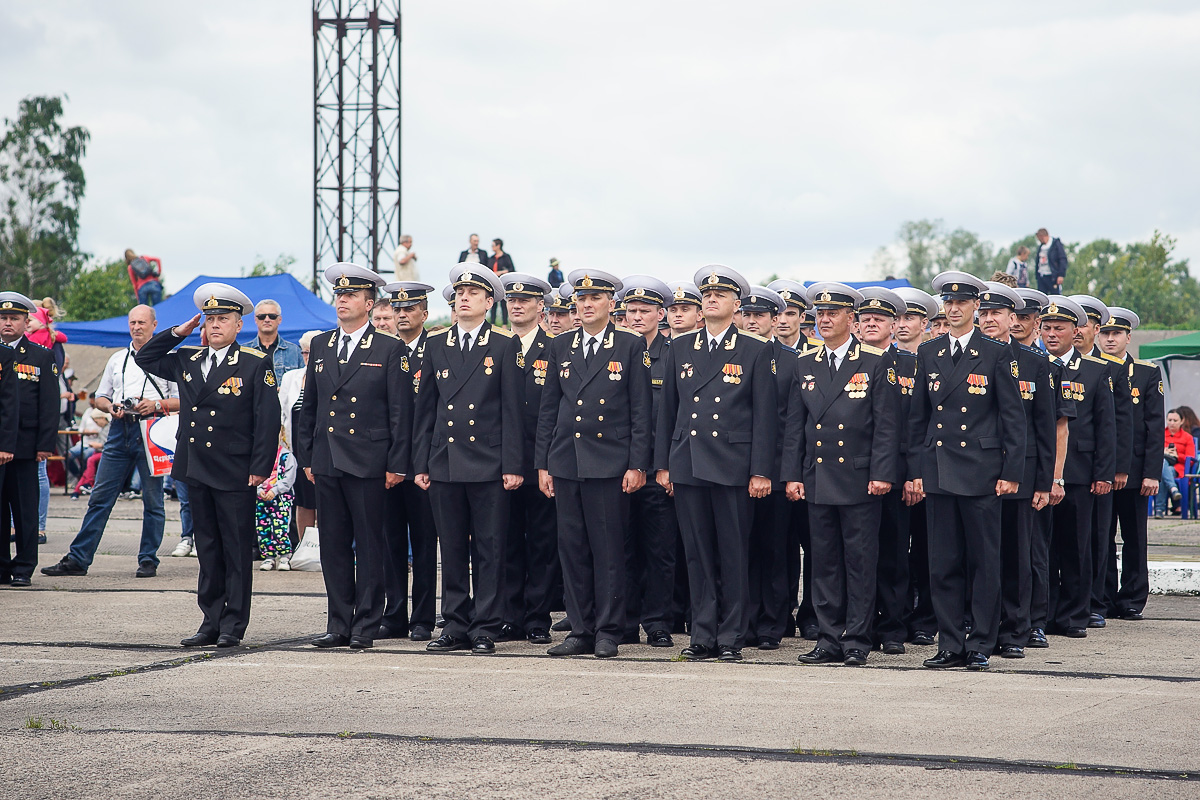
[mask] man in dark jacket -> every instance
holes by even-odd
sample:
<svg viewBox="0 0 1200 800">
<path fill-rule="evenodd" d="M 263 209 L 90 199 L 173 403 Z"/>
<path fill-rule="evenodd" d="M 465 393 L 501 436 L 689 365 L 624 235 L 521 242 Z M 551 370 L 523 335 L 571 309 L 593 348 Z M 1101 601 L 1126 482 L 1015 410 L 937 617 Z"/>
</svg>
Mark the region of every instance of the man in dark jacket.
<svg viewBox="0 0 1200 800">
<path fill-rule="evenodd" d="M 1052 239 L 1045 228 L 1041 228 L 1036 232 L 1036 237 L 1039 243 L 1035 256 L 1038 290 L 1048 295 L 1062 294 L 1062 288 L 1068 266 L 1068 262 L 1064 247 L 1060 239 L 1056 238 Z"/>
</svg>

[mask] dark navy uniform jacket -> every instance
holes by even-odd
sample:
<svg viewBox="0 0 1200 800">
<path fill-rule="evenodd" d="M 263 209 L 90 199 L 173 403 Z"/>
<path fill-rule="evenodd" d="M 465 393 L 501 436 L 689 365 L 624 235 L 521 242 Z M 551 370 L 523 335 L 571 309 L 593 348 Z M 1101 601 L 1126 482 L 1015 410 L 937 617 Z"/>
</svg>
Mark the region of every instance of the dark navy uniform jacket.
<svg viewBox="0 0 1200 800">
<path fill-rule="evenodd" d="M 869 481 L 894 482 L 900 457 L 900 400 L 893 358 L 880 349 L 863 344 L 853 337 L 835 376 L 830 373 L 828 350 L 823 347 L 799 357 L 795 364 L 790 393 L 782 469 L 782 480 L 803 482 L 808 502 L 827 505 L 854 505 L 877 499 L 868 493 Z"/>
<path fill-rule="evenodd" d="M 1070 395 L 1076 406 L 1076 417 L 1069 422 L 1068 450 L 1064 470 L 1064 479 L 1066 484 L 1087 485 L 1097 481 L 1114 481 L 1116 465 L 1116 439 L 1114 402 L 1109 362 L 1073 351 L 1071 362 L 1064 365 L 1060 389 L 1064 396 Z"/>
<path fill-rule="evenodd" d="M 271 359 L 260 351 L 232 344 L 206 381 L 202 372 L 202 361 L 208 352 L 207 347 L 177 347 L 184 340 L 169 329 L 155 335 L 135 355 L 135 361 L 142 371 L 178 384 L 180 407 L 176 449 L 171 474 L 175 479 L 204 485 L 222 491 L 248 490 L 249 475 L 269 476 L 273 470 L 281 426 L 278 393 Z"/>
<path fill-rule="evenodd" d="M 16 449 L 20 406 L 18 391 L 18 378 L 13 366 L 15 362 L 15 351 L 0 344 L 0 452 L 14 453 Z"/>
<path fill-rule="evenodd" d="M 668 366 L 657 428 L 654 455 L 655 470 L 668 469 L 672 483 L 699 485 L 710 483 L 726 486 L 747 486 L 752 475 L 774 479 L 778 429 L 778 402 L 772 349 L 767 339 L 737 330 L 732 324 L 715 350 L 709 353 L 707 329 L 675 338 L 668 349 Z"/>
<path fill-rule="evenodd" d="M 417 474 L 428 473 L 432 480 L 443 482 L 474 482 L 499 481 L 504 474 L 524 475 L 521 425 L 523 372 L 516 362 L 521 343 L 513 334 L 484 322 L 469 352 L 464 355 L 456 326 L 431 334 L 425 350 L 414 421 L 414 468 Z"/>
<path fill-rule="evenodd" d="M 1026 417 L 1026 453 L 1024 469 L 1018 492 L 1013 495 L 1006 495 L 1005 499 L 1030 499 L 1034 492 L 1049 492 L 1053 485 L 1053 475 L 1057 443 L 1057 420 L 1063 417 L 1071 418 L 1075 414 L 1072 400 L 1063 401 L 1061 392 L 1056 389 L 1058 382 L 1054 376 L 1057 369 L 1042 351 L 1022 345 L 1015 340 L 1010 340 L 1009 346 L 1017 365 L 1018 388 Z"/>
<path fill-rule="evenodd" d="M 535 456 L 536 466 L 556 477 L 571 479 L 619 478 L 629 469 L 650 470 L 653 441 L 650 359 L 643 336 L 610 323 L 600 336 L 600 344 L 590 362 L 585 361 L 584 332 L 580 328 L 553 339 L 549 348 L 549 377 L 542 395 Z"/>
<path fill-rule="evenodd" d="M 1090 355 L 1106 363 L 1112 380 L 1114 405 L 1115 443 L 1115 474 L 1128 474 L 1131 470 L 1133 462 L 1133 442 L 1134 420 L 1129 377 L 1126 364 L 1121 358 L 1104 353 L 1096 344 Z"/>
<path fill-rule="evenodd" d="M 522 372 L 522 418 L 523 464 L 525 481 L 533 481 L 533 485 L 537 487 L 537 473 L 535 458 L 535 448 L 542 395 L 550 375 L 549 348 L 554 337 L 548 334 L 539 327 L 527 353 L 521 354 L 518 348 L 517 365 Z"/>
<path fill-rule="evenodd" d="M 1019 370 L 1010 348 L 974 329 L 957 365 L 952 359 L 952 341 L 947 333 L 919 346 L 918 365 L 909 439 L 909 479 L 922 478 L 924 492 L 970 496 L 993 495 L 998 480 L 1021 482 L 1024 472 L 1026 451 L 1026 424 L 1015 373 Z"/>
<path fill-rule="evenodd" d="M 1159 367 L 1153 362 L 1134 359 L 1127 354 L 1125 361 L 1130 388 L 1133 422 L 1132 452 L 1133 456 L 1129 474 L 1129 487 L 1139 486 L 1143 479 L 1160 479 L 1162 463 L 1162 448 L 1159 443 L 1165 423 L 1165 414 L 1162 379 Z"/>
<path fill-rule="evenodd" d="M 22 337 L 10 350 L 13 356 L 12 369 L 15 378 L 18 412 L 15 446 L 10 450 L 16 459 L 35 459 L 38 452 L 55 452 L 56 445 L 60 403 L 58 377 L 58 370 L 51 351 Z"/>
</svg>

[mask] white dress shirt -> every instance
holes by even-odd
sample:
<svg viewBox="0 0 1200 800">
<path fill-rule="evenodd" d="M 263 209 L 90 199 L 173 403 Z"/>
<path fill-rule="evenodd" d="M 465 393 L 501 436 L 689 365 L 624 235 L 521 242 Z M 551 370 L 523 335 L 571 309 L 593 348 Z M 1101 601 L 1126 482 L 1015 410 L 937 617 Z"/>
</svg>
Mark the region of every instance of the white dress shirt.
<svg viewBox="0 0 1200 800">
<path fill-rule="evenodd" d="M 459 348 L 461 349 L 463 345 L 463 340 L 466 335 L 470 335 L 470 347 L 473 349 L 478 342 L 478 338 L 484 323 L 482 320 L 477 326 L 470 330 L 466 330 L 460 325 L 456 325 L 459 337 Z"/>
<path fill-rule="evenodd" d="M 829 358 L 835 369 L 840 367 L 848 352 L 852 340 L 851 336 L 847 338 L 841 345 L 836 348 L 830 348 L 826 345 L 827 350 L 829 354 Z"/>
<path fill-rule="evenodd" d="M 965 354 L 970 340 L 974 332 L 974 328 L 961 337 L 955 337 L 949 334 L 947 334 L 951 341 L 950 351 L 952 355 L 954 351 L 954 343 L 957 343 L 961 352 Z"/>
<path fill-rule="evenodd" d="M 350 337 L 347 347 L 347 360 L 356 346 L 357 347 L 364 334 L 369 323 L 365 323 L 354 331 L 345 331 L 339 327 L 335 344 L 334 351 L 335 359 L 340 352 L 343 339 L 346 335 Z"/>
<path fill-rule="evenodd" d="M 202 375 L 206 381 L 208 378 L 209 372 L 213 363 L 212 359 L 215 355 L 217 359 L 216 363 L 219 364 L 223 363 L 230 348 L 234 345 L 232 343 L 219 350 L 214 350 L 210 345 L 205 354 L 202 363 Z"/>
<path fill-rule="evenodd" d="M 134 357 L 136 352 L 131 345 L 125 349 L 112 354 L 105 367 L 95 394 L 99 397 L 104 397 L 117 405 L 127 398 L 137 399 L 144 398 L 158 400 L 161 392 L 162 398 L 178 398 L 178 386 L 174 383 L 150 376 L 138 367 Z"/>
<path fill-rule="evenodd" d="M 705 331 L 705 343 L 710 351 L 715 349 L 714 343 L 714 339 L 717 345 L 724 339 L 731 326 L 727 326 L 725 329 L 715 334 L 711 333 L 706 326 Z"/>
</svg>

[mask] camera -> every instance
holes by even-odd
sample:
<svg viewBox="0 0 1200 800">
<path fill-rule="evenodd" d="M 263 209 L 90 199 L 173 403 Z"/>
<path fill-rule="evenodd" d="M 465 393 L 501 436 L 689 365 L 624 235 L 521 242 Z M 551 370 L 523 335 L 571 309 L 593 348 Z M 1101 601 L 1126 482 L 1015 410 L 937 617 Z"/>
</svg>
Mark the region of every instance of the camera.
<svg viewBox="0 0 1200 800">
<path fill-rule="evenodd" d="M 124 409 L 125 416 L 135 418 L 140 418 L 140 415 L 136 411 L 139 400 L 135 398 L 124 398 L 119 405 Z"/>
</svg>

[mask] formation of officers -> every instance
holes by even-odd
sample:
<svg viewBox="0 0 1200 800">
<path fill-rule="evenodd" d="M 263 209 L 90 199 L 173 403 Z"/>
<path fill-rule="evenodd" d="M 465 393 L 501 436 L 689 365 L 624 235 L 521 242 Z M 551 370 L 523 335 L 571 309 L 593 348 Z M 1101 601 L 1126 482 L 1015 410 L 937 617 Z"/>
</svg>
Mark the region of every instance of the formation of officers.
<svg viewBox="0 0 1200 800">
<path fill-rule="evenodd" d="M 705 266 L 687 283 L 577 269 L 557 293 L 538 277 L 461 264 L 450 272 L 451 327 L 426 332 L 430 285 L 384 280 L 357 264 L 336 264 L 324 272 L 333 289 L 339 327 L 313 339 L 294 450 L 316 485 L 329 624 L 315 646 L 369 648 L 376 639 L 410 637 L 433 651 L 494 652 L 498 640 L 552 645 L 551 611 L 568 612 L 553 630 L 570 632 L 549 654 L 613 657 L 626 642 L 673 647 L 672 633 L 690 632 L 683 659 L 738 661 L 747 645 L 770 651 L 795 633 L 814 643 L 800 662 L 863 665 L 873 649 L 897 655 L 909 644 L 938 646 L 926 667 L 987 669 L 991 655 L 1020 659 L 1026 647 L 1049 647 L 1047 634 L 1081 638 L 1113 617 L 1139 620 L 1147 597 L 1146 496 L 1157 492 L 1164 396 L 1157 368 L 1126 353 L 1138 315 L 1087 296 L 1053 297 L 949 271 L 934 278 L 933 291 L 781 281 L 755 287 L 726 265 Z M 270 469 L 279 415 L 257 407 L 275 377 L 257 355 L 231 345 L 250 302 L 233 288 L 210 283 L 194 299 L 206 319 L 207 347 L 172 350 L 202 319 L 157 335 L 137 356 L 146 370 L 178 382 L 184 397 L 176 474 L 204 486 L 196 526 L 223 544 L 200 549 L 202 627 L 184 645 L 238 644 L 248 619 L 253 486 Z M 512 331 L 489 325 L 486 316 L 496 302 L 507 302 Z M 438 547 L 442 566 L 441 635 L 434 639 Z M 1124 541 L 1120 576 L 1114 551 L 1118 523 Z"/>
</svg>

